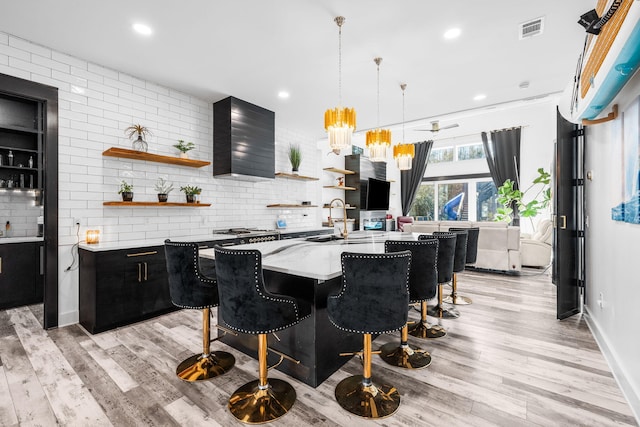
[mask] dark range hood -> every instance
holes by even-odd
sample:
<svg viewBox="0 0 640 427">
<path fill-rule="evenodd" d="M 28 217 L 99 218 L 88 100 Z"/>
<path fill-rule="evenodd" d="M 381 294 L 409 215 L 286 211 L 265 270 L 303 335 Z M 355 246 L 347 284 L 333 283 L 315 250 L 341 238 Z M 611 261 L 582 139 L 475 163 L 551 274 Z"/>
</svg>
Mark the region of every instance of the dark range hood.
<svg viewBox="0 0 640 427">
<path fill-rule="evenodd" d="M 275 179 L 275 113 L 234 97 L 229 97 L 214 103 L 213 134 L 213 177 L 230 177 L 245 180 Z"/>
</svg>

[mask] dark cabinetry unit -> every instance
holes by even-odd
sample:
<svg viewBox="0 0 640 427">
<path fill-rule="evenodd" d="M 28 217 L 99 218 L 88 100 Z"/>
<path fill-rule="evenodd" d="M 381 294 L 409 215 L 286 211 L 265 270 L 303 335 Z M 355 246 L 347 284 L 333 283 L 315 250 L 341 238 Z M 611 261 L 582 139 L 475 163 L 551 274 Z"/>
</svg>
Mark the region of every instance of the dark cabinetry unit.
<svg viewBox="0 0 640 427">
<path fill-rule="evenodd" d="M 41 102 L 0 93 L 0 187 L 12 189 L 42 189 L 42 175 L 41 171 L 43 135 L 43 106 Z"/>
<path fill-rule="evenodd" d="M 163 245 L 136 249 L 92 252 L 81 248 L 79 252 L 80 264 L 80 324 L 91 333 L 96 333 L 149 318 L 176 309 L 170 298 Z"/>
<path fill-rule="evenodd" d="M 42 302 L 43 298 L 44 276 L 44 255 L 42 242 L 28 242 L 21 243 L 0 244 L 0 309 L 20 306 Z"/>
<path fill-rule="evenodd" d="M 369 178 L 374 178 L 382 180 L 386 180 L 386 163 L 382 162 L 373 162 L 359 154 L 345 156 L 345 168 L 355 173 L 345 176 L 345 182 L 346 186 L 356 188 L 356 190 L 345 192 L 345 202 L 356 209 L 347 210 L 347 217 L 355 219 L 354 230 L 360 229 L 361 211 L 364 211 L 366 207 L 366 200 L 368 181 Z"/>
<path fill-rule="evenodd" d="M 242 178 L 251 180 L 275 177 L 275 114 L 271 111 L 233 97 L 229 97 L 214 103 L 213 176 L 226 176 Z"/>
</svg>

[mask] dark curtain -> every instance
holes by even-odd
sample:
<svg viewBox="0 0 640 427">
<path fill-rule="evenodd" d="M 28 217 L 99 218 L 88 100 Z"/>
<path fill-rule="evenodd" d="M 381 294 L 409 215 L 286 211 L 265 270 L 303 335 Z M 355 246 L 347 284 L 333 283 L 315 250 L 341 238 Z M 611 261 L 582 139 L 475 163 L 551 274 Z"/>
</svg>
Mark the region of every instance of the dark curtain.
<svg viewBox="0 0 640 427">
<path fill-rule="evenodd" d="M 434 142 L 430 140 L 417 143 L 415 143 L 415 155 L 412 161 L 412 169 L 405 171 L 401 171 L 401 193 L 402 211 L 404 216 L 408 215 L 424 175 L 426 170 L 428 158 Z"/>
<path fill-rule="evenodd" d="M 515 183 L 514 188 L 519 190 L 520 151 L 521 127 L 492 131 L 491 130 L 489 139 L 486 132 L 482 132 L 481 136 L 485 153 L 491 176 L 496 187 L 502 186 L 507 179 L 511 179 Z M 519 220 L 517 206 L 514 205 L 513 225 L 519 225 Z"/>
</svg>

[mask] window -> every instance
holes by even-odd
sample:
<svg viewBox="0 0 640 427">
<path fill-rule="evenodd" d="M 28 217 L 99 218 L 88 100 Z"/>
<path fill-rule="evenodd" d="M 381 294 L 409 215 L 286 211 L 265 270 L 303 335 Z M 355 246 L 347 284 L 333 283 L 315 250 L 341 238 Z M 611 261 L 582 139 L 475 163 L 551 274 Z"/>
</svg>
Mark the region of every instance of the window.
<svg viewBox="0 0 640 427">
<path fill-rule="evenodd" d="M 432 149 L 432 150 L 429 156 L 428 163 L 437 163 L 450 162 L 454 161 L 454 147 L 442 147 L 444 148 Z"/>
<path fill-rule="evenodd" d="M 480 159 L 486 158 L 485 157 L 484 149 L 482 144 L 472 144 L 474 145 L 457 146 L 457 160 L 461 161 L 465 160 Z"/>
<path fill-rule="evenodd" d="M 482 178 L 456 179 L 445 181 L 423 181 L 419 189 L 409 214 L 419 220 L 449 220 L 472 221 L 494 221 L 497 205 L 497 190 L 491 179 L 487 177 Z"/>
</svg>

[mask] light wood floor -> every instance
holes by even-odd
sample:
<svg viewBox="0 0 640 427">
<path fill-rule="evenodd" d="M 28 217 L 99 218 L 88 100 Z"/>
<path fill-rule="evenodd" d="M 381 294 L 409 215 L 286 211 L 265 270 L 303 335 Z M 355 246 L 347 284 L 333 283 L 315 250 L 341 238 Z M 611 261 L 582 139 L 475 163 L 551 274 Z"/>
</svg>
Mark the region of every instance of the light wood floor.
<svg viewBox="0 0 640 427">
<path fill-rule="evenodd" d="M 424 342 L 410 337 L 410 343 L 428 349 L 433 357 L 433 364 L 426 369 L 409 371 L 389 367 L 374 355 L 373 375 L 397 386 L 401 394 L 401 407 L 392 417 L 377 421 L 365 421 L 343 411 L 334 400 L 334 387 L 344 377 L 361 372 L 360 361 L 354 358 L 316 389 L 290 379 L 299 396 L 291 412 L 271 425 L 282 426 L 348 426 L 371 425 L 398 426 L 583 426 L 637 425 L 630 410 L 584 321 L 579 315 L 561 322 L 555 319 L 555 289 L 547 275 L 517 277 L 474 272 L 459 275 L 459 293 L 472 297 L 475 304 L 460 307 L 461 318 L 442 322 L 450 333 L 444 338 Z M 257 362 L 217 341 L 212 347 L 229 351 L 236 356 L 236 368 L 224 376 L 203 383 L 191 384 L 177 379 L 174 372 L 177 363 L 199 349 L 201 341 L 201 313 L 195 310 L 184 310 L 116 330 L 92 336 L 76 325 L 49 331 L 42 330 L 39 320 L 42 316 L 38 306 L 0 311 L 0 425 L 129 426 L 161 426 L 240 425 L 226 409 L 227 399 L 234 390 L 257 376 Z M 398 335 L 384 335 L 374 341 L 374 347 L 398 339 Z M 277 371 L 270 371 L 271 377 L 288 378 Z M 411 309 L 410 317 L 417 319 L 419 314 Z"/>
</svg>

